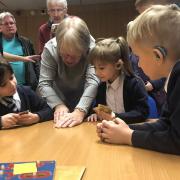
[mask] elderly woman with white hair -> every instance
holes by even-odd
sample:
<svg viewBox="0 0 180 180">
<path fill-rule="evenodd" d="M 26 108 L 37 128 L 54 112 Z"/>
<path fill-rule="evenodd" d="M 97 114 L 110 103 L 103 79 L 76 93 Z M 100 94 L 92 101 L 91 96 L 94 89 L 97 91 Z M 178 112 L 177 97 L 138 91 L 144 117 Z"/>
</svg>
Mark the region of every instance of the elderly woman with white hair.
<svg viewBox="0 0 180 180">
<path fill-rule="evenodd" d="M 54 119 L 56 127 L 71 127 L 80 124 L 86 116 L 94 98 L 95 98 L 99 81 L 100 80 L 96 77 L 94 67 L 88 63 L 87 58 L 91 40 L 90 33 L 86 24 L 83 20 L 77 17 L 73 16 L 67 16 L 59 25 L 56 32 L 56 37 L 47 42 L 43 51 L 42 56 L 40 75 L 39 86 L 39 90 L 41 95 L 46 99 L 48 104 L 54 109 Z"/>
</svg>

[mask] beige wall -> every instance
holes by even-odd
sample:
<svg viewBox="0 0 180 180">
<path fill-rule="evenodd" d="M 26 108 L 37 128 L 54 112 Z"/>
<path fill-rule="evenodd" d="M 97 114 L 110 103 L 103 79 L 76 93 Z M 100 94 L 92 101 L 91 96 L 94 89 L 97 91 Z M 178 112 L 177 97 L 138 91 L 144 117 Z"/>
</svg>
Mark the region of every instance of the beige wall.
<svg viewBox="0 0 180 180">
<path fill-rule="evenodd" d="M 85 20 L 90 30 L 92 35 L 96 38 L 103 37 L 112 37 L 112 36 L 116 37 L 121 35 L 125 36 L 126 32 L 126 26 L 128 22 L 134 18 L 137 14 L 134 7 L 133 2 L 122 2 L 118 3 L 103 4 L 93 5 L 70 6 L 68 11 L 70 15 L 75 15 L 79 16 Z M 27 37 L 33 41 L 35 49 L 37 48 L 38 32 L 38 27 L 42 24 L 48 19 L 48 15 L 42 15 L 40 9 L 39 11 L 35 11 L 35 15 L 31 16 L 30 11 L 21 11 L 20 13 L 14 12 L 12 13 L 15 15 L 19 34 L 23 35 Z"/>
</svg>

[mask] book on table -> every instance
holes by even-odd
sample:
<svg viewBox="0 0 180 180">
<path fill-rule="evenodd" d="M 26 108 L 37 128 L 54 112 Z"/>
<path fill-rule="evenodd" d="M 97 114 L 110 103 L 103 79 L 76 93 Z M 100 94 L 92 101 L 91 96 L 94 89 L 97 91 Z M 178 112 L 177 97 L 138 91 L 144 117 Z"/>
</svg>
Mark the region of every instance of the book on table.
<svg viewBox="0 0 180 180">
<path fill-rule="evenodd" d="M 39 161 L 19 162 L 0 163 L 0 180 L 21 180 L 25 179 L 30 180 L 56 180 L 81 180 L 85 170 L 85 166 L 58 166 L 56 167 L 56 163 L 53 159 L 53 161 Z M 56 168 L 56 172 L 55 173 L 55 168 Z"/>
<path fill-rule="evenodd" d="M 29 162 L 16 162 L 4 163 L 0 163 L 0 179 L 9 180 L 15 180 L 32 179 L 51 180 L 53 180 L 55 167 L 56 162 L 54 161 L 31 161 Z"/>
</svg>

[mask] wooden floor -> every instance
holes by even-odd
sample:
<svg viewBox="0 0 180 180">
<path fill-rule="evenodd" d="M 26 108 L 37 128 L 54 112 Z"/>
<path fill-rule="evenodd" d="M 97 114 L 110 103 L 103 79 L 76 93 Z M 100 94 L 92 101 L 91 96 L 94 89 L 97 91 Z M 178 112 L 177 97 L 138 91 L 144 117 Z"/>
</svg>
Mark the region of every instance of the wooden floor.
<svg viewBox="0 0 180 180">
<path fill-rule="evenodd" d="M 136 148 L 125 146 L 106 144 L 100 142 L 96 134 L 96 124 L 86 122 L 78 126 L 73 128 L 57 129 L 53 128 L 53 122 L 46 122 L 26 127 L 7 130 L 0 130 L 0 162 L 23 161 L 46 160 L 56 160 L 58 166 L 62 165 L 81 166 L 85 166 L 86 170 L 82 180 L 176 180 L 180 179 L 180 156 L 170 155 Z"/>
</svg>

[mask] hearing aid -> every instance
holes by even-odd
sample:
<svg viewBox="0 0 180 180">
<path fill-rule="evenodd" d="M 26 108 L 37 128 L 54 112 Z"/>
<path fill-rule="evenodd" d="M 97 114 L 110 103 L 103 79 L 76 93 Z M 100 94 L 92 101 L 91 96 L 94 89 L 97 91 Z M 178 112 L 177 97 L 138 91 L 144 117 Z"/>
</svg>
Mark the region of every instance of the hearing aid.
<svg viewBox="0 0 180 180">
<path fill-rule="evenodd" d="M 119 70 L 122 68 L 123 62 L 120 58 L 116 64 L 116 69 Z"/>
<path fill-rule="evenodd" d="M 156 58 L 156 60 L 160 60 L 161 56 L 163 59 L 166 58 L 167 54 L 167 49 L 162 46 L 156 46 L 154 47 L 154 51 Z"/>
</svg>

